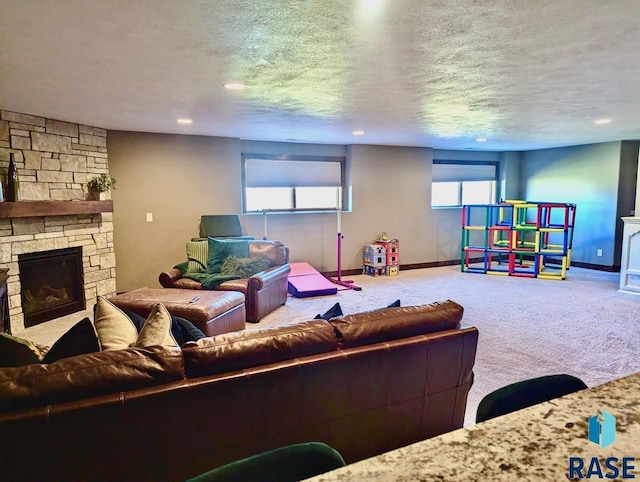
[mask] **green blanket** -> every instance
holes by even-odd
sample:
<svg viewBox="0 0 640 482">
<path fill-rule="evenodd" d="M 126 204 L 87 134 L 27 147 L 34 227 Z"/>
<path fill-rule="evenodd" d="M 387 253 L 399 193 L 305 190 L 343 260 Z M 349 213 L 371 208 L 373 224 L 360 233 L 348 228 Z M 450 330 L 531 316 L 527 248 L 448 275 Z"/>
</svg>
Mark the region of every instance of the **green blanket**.
<svg viewBox="0 0 640 482">
<path fill-rule="evenodd" d="M 245 279 L 267 269 L 270 265 L 270 260 L 264 257 L 246 258 L 240 258 L 230 254 L 221 265 L 219 270 L 208 269 L 203 273 L 188 272 L 188 262 L 182 263 L 174 267 L 181 270 L 183 277 L 195 280 L 201 283 L 205 289 L 213 289 L 218 285 L 223 282 L 236 279 Z"/>
<path fill-rule="evenodd" d="M 178 264 L 174 268 L 180 269 L 183 277 L 195 280 L 201 283 L 204 289 L 214 289 L 215 287 L 223 282 L 236 279 L 241 279 L 240 276 L 232 275 L 226 275 L 219 273 L 193 273 L 187 272 L 188 262 Z"/>
</svg>

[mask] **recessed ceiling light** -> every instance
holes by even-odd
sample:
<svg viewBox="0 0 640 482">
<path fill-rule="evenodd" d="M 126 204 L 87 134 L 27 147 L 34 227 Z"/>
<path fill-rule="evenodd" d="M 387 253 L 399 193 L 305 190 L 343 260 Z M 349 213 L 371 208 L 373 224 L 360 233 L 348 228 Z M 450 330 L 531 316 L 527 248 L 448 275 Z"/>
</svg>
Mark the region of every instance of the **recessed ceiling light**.
<svg viewBox="0 0 640 482">
<path fill-rule="evenodd" d="M 243 90 L 246 88 L 245 84 L 238 82 L 228 82 L 223 84 L 224 88 L 228 89 L 229 90 Z"/>
<path fill-rule="evenodd" d="M 193 123 L 192 119 L 186 118 L 179 118 L 178 120 L 177 118 L 177 123 L 181 125 L 190 125 Z"/>
<path fill-rule="evenodd" d="M 365 131 L 361 130 L 354 130 L 352 133 L 352 135 L 357 136 L 361 136 L 365 134 Z"/>
<path fill-rule="evenodd" d="M 594 121 L 595 124 L 598 125 L 603 125 L 611 123 L 612 120 L 609 118 L 602 118 Z"/>
<path fill-rule="evenodd" d="M 476 142 L 483 143 L 481 142 L 486 142 L 487 140 L 487 138 L 476 138 Z"/>
</svg>

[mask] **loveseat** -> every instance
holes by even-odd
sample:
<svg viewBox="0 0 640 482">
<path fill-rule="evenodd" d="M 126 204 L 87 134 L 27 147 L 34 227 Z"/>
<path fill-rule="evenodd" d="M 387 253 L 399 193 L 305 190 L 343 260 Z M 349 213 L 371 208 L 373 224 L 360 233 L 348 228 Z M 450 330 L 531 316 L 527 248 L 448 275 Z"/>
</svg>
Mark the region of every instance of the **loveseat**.
<svg viewBox="0 0 640 482">
<path fill-rule="evenodd" d="M 429 305 L 387 308 L 325 320 L 319 319 L 271 328 L 247 330 L 186 342 L 181 349 L 164 347 L 134 348 L 69 357 L 50 364 L 0 369 L 0 480 L 111 480 L 180 481 L 237 459 L 285 445 L 310 441 L 324 442 L 341 452 L 347 464 L 462 427 L 468 393 L 472 384 L 478 334 L 475 327 L 460 327 L 464 308 L 450 300 Z"/>
<path fill-rule="evenodd" d="M 246 278 L 228 280 L 216 285 L 213 289 L 224 291 L 235 291 L 242 292 L 245 296 L 246 322 L 257 323 L 263 317 L 278 307 L 286 303 L 288 291 L 288 276 L 290 271 L 289 260 L 289 249 L 282 242 L 271 240 L 234 241 L 226 240 L 227 243 L 239 244 L 243 243 L 248 244 L 248 258 L 253 259 L 261 258 L 269 260 L 269 267 Z M 186 277 L 187 262 L 159 274 L 159 282 L 164 288 L 204 289 L 202 282 Z M 208 238 L 210 244 L 224 245 L 225 241 Z"/>
</svg>

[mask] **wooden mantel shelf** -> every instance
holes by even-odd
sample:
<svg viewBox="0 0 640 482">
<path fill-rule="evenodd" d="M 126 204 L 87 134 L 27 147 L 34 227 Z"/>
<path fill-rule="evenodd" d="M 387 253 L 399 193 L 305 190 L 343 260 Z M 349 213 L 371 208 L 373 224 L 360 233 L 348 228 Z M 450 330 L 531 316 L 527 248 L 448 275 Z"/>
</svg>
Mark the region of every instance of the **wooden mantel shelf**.
<svg viewBox="0 0 640 482">
<path fill-rule="evenodd" d="M 0 219 L 51 216 L 56 216 L 99 213 L 106 212 L 113 212 L 113 200 L 89 201 L 72 200 L 74 201 L 31 201 L 9 202 L 0 202 Z"/>
</svg>

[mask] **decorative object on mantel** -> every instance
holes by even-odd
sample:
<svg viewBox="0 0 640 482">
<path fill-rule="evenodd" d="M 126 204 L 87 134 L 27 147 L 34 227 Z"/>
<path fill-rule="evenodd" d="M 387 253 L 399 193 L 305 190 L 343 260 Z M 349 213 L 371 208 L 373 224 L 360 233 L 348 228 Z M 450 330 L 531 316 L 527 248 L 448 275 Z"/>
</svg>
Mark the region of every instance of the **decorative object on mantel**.
<svg viewBox="0 0 640 482">
<path fill-rule="evenodd" d="M 10 159 L 8 171 L 7 192 L 6 200 L 10 202 L 19 201 L 21 200 L 21 196 L 20 189 L 18 173 L 15 163 L 15 158 L 14 153 L 10 153 Z"/>
<path fill-rule="evenodd" d="M 116 178 L 110 177 L 107 173 L 103 173 L 98 176 L 91 178 L 87 184 L 89 191 L 90 198 L 94 200 L 104 200 L 106 195 L 105 193 L 111 189 L 116 189 Z"/>
</svg>

